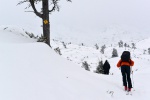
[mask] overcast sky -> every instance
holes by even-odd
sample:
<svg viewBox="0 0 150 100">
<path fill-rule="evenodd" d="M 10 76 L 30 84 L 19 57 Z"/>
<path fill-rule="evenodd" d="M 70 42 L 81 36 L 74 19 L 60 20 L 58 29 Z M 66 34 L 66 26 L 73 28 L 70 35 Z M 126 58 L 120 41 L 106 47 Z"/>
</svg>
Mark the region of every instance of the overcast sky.
<svg viewBox="0 0 150 100">
<path fill-rule="evenodd" d="M 105 26 L 115 24 L 121 24 L 133 26 L 142 27 L 150 26 L 150 0 L 73 0 L 73 1 L 70 5 L 70 3 L 63 5 L 61 5 L 63 9 L 59 12 L 59 15 L 61 16 L 56 16 L 57 19 L 58 17 L 57 21 L 65 23 L 67 26 L 71 26 L 77 28 L 77 27 L 81 28 L 96 28 L 98 29 L 100 25 Z"/>
<path fill-rule="evenodd" d="M 142 29 L 150 29 L 150 0 L 72 0 L 72 3 L 65 2 L 67 1 L 65 0 L 61 0 L 60 5 L 60 11 L 58 12 L 54 12 L 50 15 L 51 25 L 52 30 L 54 33 L 56 29 L 58 31 L 56 32 L 69 31 L 80 31 L 84 32 L 89 31 L 99 31 L 101 27 L 106 27 L 110 25 L 125 25 L 130 27 L 134 27 Z M 16 25 L 22 27 L 27 27 L 36 31 L 39 32 L 41 31 L 41 19 L 37 17 L 34 13 L 30 13 L 24 12 L 26 10 L 24 9 L 27 4 L 19 5 L 21 6 L 16 6 L 17 2 L 21 1 L 19 0 L 10 0 L 9 2 L 6 0 L 0 0 L 0 11 L 1 15 L 0 20 L 0 25 Z"/>
</svg>

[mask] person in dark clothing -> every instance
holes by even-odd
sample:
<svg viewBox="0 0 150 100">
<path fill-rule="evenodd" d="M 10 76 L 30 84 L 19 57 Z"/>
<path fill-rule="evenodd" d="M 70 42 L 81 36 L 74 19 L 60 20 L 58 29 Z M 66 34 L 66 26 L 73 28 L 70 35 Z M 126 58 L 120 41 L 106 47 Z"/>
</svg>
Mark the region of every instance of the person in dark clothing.
<svg viewBox="0 0 150 100">
<path fill-rule="evenodd" d="M 117 67 L 120 68 L 121 67 L 122 78 L 123 80 L 123 84 L 125 91 L 128 90 L 126 91 L 131 91 L 132 85 L 131 79 L 130 76 L 131 72 L 130 65 L 132 67 L 134 65 L 134 61 L 130 59 L 128 60 L 130 61 L 123 61 L 121 58 L 117 64 Z"/>
<path fill-rule="evenodd" d="M 104 71 L 105 72 L 103 73 L 108 75 L 109 74 L 110 66 L 110 65 L 107 60 L 106 60 L 103 66 Z"/>
<path fill-rule="evenodd" d="M 132 87 L 132 85 L 130 75 L 130 67 L 128 66 L 121 66 L 121 71 L 123 78 L 123 85 L 125 86 L 125 90 L 127 90 L 127 81 L 128 83 L 128 89 L 131 89 Z"/>
</svg>

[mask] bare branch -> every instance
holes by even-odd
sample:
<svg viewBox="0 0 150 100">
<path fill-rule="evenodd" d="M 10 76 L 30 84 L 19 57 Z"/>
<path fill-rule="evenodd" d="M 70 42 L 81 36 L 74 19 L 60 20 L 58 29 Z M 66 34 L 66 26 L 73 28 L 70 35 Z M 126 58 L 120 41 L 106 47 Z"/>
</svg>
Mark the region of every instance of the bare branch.
<svg viewBox="0 0 150 100">
<path fill-rule="evenodd" d="M 27 12 L 35 12 L 33 11 L 24 11 Z"/>
<path fill-rule="evenodd" d="M 28 0 L 23 0 L 25 1 L 21 1 L 16 5 L 24 4 L 22 3 L 29 2 L 29 0 Z"/>
<path fill-rule="evenodd" d="M 55 11 L 57 3 L 59 2 L 56 2 L 60 0 L 52 0 L 52 3 L 51 3 L 53 6 L 51 10 L 48 11 L 51 12 Z"/>
<path fill-rule="evenodd" d="M 51 12 L 52 12 L 56 10 L 59 11 L 59 7 L 58 2 L 61 0 L 52 0 L 52 3 L 51 3 L 53 6 L 51 10 L 48 11 Z"/>
<path fill-rule="evenodd" d="M 34 12 L 38 17 L 42 18 L 42 14 L 37 11 L 35 7 L 35 4 L 34 3 L 38 1 L 36 0 L 29 0 L 30 3 L 32 8 L 33 8 Z"/>
<path fill-rule="evenodd" d="M 59 7 L 58 2 L 61 0 L 52 0 L 52 3 L 51 3 L 53 6 L 51 10 L 48 11 L 51 12 L 52 12 L 56 10 L 59 11 Z M 67 0 L 65 1 L 72 2 L 72 0 L 71 0 Z"/>
<path fill-rule="evenodd" d="M 26 2 L 30 2 L 30 4 L 24 9 L 30 8 L 28 7 L 32 7 L 34 11 L 35 14 L 41 18 L 42 18 L 42 14 L 37 11 L 35 7 L 35 3 L 36 4 L 42 1 L 43 0 L 22 0 L 24 1 L 20 1 L 17 5 L 18 5 L 22 4 Z M 53 6 L 51 10 L 48 11 L 51 12 L 52 12 L 56 10 L 59 11 L 59 7 L 58 2 L 61 0 L 51 0 L 52 3 L 51 3 Z M 72 2 L 72 0 L 71 0 L 67 0 L 65 1 Z"/>
<path fill-rule="evenodd" d="M 67 0 L 68 2 L 72 2 L 72 0 Z"/>
</svg>

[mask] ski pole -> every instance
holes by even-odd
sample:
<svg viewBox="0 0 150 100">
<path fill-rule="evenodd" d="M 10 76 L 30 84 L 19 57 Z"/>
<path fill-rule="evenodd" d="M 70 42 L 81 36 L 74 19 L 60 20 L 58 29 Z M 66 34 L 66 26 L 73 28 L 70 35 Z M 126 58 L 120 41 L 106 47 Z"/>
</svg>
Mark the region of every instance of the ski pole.
<svg viewBox="0 0 150 100">
<path fill-rule="evenodd" d="M 132 82 L 134 91 L 135 91 L 134 87 L 134 83 L 133 74 L 133 70 L 132 72 Z"/>
</svg>

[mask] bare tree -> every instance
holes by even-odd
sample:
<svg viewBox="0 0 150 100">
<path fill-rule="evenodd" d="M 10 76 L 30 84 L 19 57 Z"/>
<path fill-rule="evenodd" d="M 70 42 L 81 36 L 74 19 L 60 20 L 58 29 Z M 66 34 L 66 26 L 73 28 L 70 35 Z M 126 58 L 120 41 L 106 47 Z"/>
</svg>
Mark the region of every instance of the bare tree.
<svg viewBox="0 0 150 100">
<path fill-rule="evenodd" d="M 51 13 L 57 10 L 58 11 L 59 11 L 59 7 L 58 2 L 61 0 L 25 0 L 21 1 L 17 4 L 19 5 L 23 3 L 29 2 L 29 3 L 28 7 L 25 8 L 27 8 L 32 7 L 33 11 L 36 15 L 42 19 L 43 27 L 43 35 L 46 40 L 46 45 L 47 43 L 50 47 L 50 24 L 49 17 L 49 13 Z M 36 10 L 35 4 L 40 3 L 38 2 L 42 2 L 42 11 L 41 12 Z M 50 7 L 52 8 L 49 8 L 49 3 L 51 6 Z M 71 2 L 71 0 L 67 0 L 67 1 Z"/>
</svg>

